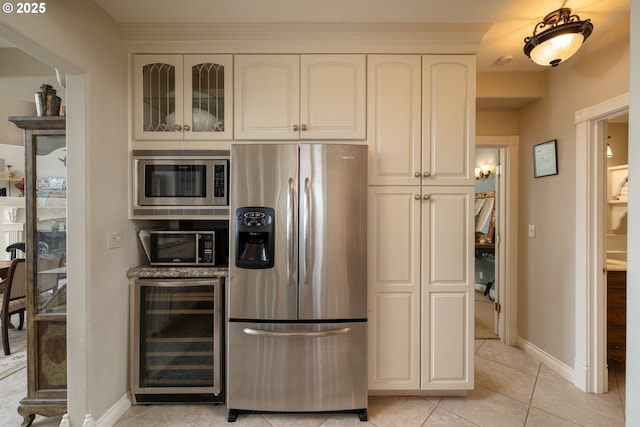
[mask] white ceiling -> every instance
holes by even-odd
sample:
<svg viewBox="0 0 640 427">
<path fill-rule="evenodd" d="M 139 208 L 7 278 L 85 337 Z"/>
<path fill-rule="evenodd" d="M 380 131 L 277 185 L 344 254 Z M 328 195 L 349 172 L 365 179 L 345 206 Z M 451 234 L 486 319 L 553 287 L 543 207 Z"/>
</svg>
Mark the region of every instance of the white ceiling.
<svg viewBox="0 0 640 427">
<path fill-rule="evenodd" d="M 119 23 L 144 22 L 253 22 L 374 23 L 378 22 L 399 23 L 432 23 L 493 24 L 482 40 L 477 59 L 478 71 L 541 71 L 546 69 L 531 62 L 522 52 L 524 37 L 531 35 L 534 27 L 548 13 L 561 7 L 568 7 L 583 20 L 590 19 L 594 25 L 593 38 L 599 37 L 616 24 L 629 19 L 630 0 L 400 0 L 181 0 L 177 2 L 173 0 L 93 0 Z M 500 64 L 497 59 L 510 55 L 513 59 L 510 63 Z"/>
</svg>

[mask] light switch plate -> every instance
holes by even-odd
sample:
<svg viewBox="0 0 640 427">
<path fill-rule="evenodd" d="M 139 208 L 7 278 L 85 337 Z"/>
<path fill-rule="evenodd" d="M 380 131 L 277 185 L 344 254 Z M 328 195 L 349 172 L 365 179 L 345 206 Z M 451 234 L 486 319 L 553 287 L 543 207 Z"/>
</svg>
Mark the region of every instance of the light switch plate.
<svg viewBox="0 0 640 427">
<path fill-rule="evenodd" d="M 531 225 L 528 225 L 528 237 L 533 238 L 537 237 L 536 236 L 536 227 L 537 226 L 529 224 Z"/>
<path fill-rule="evenodd" d="M 122 236 L 120 232 L 116 231 L 108 231 L 107 242 L 107 248 L 109 249 L 118 248 L 122 247 Z"/>
</svg>

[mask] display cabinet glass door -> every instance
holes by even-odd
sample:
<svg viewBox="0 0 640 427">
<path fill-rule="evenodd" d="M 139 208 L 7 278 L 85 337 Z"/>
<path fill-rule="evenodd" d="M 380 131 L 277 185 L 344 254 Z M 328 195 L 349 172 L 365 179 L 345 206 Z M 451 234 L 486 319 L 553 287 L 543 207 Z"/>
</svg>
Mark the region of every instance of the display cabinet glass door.
<svg viewBox="0 0 640 427">
<path fill-rule="evenodd" d="M 225 98 L 229 96 L 231 85 L 232 55 L 136 55 L 134 59 L 135 79 L 135 139 L 207 140 L 212 139 L 231 139 L 231 129 L 227 129 L 226 122 L 231 123 L 232 117 L 231 103 L 225 103 Z"/>
<path fill-rule="evenodd" d="M 66 313 L 66 234 L 67 226 L 66 203 L 66 140 L 65 136 L 42 135 L 35 138 L 35 187 L 36 202 L 35 207 L 37 220 L 35 233 L 38 244 L 38 254 L 36 264 L 36 292 L 38 313 Z"/>
<path fill-rule="evenodd" d="M 135 295 L 136 313 L 133 372 L 134 393 L 145 394 L 161 393 L 172 394 L 209 393 L 215 395 L 220 394 L 220 365 L 222 354 L 220 347 L 220 314 L 219 279 L 141 279 L 136 281 Z"/>
</svg>

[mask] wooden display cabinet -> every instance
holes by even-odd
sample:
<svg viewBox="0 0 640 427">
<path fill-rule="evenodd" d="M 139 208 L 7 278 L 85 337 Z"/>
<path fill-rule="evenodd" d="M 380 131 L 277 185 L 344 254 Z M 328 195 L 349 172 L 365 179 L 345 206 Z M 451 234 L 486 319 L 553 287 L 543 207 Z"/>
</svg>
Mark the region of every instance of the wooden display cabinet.
<svg viewBox="0 0 640 427">
<path fill-rule="evenodd" d="M 21 400 L 18 411 L 24 418 L 22 426 L 30 426 L 36 415 L 57 416 L 67 412 L 67 373 L 66 234 L 67 225 L 66 202 L 66 154 L 65 117 L 58 116 L 40 117 L 13 117 L 8 119 L 24 131 L 26 171 L 25 169 L 27 289 L 27 396 Z"/>
</svg>

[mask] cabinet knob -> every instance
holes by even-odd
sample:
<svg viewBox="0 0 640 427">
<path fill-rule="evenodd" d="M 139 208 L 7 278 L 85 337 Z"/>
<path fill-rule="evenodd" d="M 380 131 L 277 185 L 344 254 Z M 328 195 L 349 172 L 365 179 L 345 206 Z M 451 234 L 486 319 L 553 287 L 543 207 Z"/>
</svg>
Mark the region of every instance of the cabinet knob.
<svg viewBox="0 0 640 427">
<path fill-rule="evenodd" d="M 183 128 L 179 125 L 174 125 L 174 130 L 177 131 L 181 131 L 182 129 Z"/>
<path fill-rule="evenodd" d="M 307 129 L 308 129 L 306 124 L 302 124 L 301 126 L 301 130 L 303 131 L 307 131 Z"/>
<path fill-rule="evenodd" d="M 423 197 L 424 200 L 429 200 L 430 198 L 430 194 L 424 194 Z"/>
<path fill-rule="evenodd" d="M 421 198 L 419 194 L 414 194 L 414 199 L 416 200 L 420 200 L 420 198 Z"/>
<path fill-rule="evenodd" d="M 294 132 L 298 132 L 299 130 L 299 126 L 296 124 L 293 125 L 293 130 Z"/>
<path fill-rule="evenodd" d="M 418 178 L 422 175 L 421 174 L 419 171 L 416 171 L 414 174 L 415 177 Z"/>
<path fill-rule="evenodd" d="M 428 177 L 430 176 L 430 172 L 426 171 L 425 171 L 423 175 L 426 179 Z"/>
<path fill-rule="evenodd" d="M 189 125 L 184 125 L 183 129 L 185 130 L 183 131 L 190 131 L 191 129 Z"/>
</svg>

